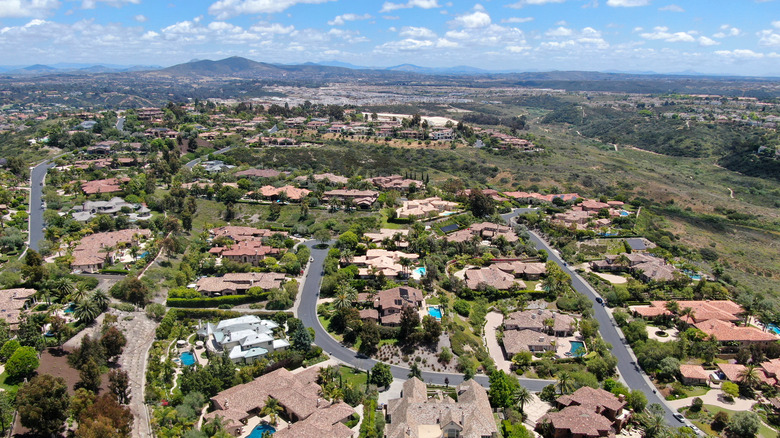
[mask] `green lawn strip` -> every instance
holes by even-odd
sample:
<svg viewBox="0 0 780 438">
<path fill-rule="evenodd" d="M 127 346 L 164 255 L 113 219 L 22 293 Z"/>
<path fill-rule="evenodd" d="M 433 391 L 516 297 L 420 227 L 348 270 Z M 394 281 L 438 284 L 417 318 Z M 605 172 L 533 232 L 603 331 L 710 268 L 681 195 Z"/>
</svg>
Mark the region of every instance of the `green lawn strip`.
<svg viewBox="0 0 780 438">
<path fill-rule="evenodd" d="M 318 318 L 320 322 L 327 332 L 333 337 L 340 342 L 344 341 L 343 340 L 343 335 L 335 333 L 329 329 L 330 325 L 330 319 L 328 318 L 323 317 L 322 315 L 318 315 Z"/>
<path fill-rule="evenodd" d="M 777 438 L 778 434 L 776 430 L 772 429 L 762 422 L 759 431 L 759 438 Z M 731 410 L 724 408 L 718 406 L 705 404 L 704 407 L 706 409 L 714 415 L 721 411 L 726 412 L 730 417 L 737 413 L 738 411 Z"/>
<path fill-rule="evenodd" d="M 18 388 L 19 385 L 13 385 L 6 383 L 9 377 L 7 373 L 3 372 L 0 376 L 0 388 L 7 392 L 11 391 L 15 392 Z"/>
<path fill-rule="evenodd" d="M 353 369 L 345 366 L 341 366 L 339 370 L 344 384 L 348 384 L 356 388 L 365 388 L 367 380 L 367 373 L 363 371 Z"/>
</svg>

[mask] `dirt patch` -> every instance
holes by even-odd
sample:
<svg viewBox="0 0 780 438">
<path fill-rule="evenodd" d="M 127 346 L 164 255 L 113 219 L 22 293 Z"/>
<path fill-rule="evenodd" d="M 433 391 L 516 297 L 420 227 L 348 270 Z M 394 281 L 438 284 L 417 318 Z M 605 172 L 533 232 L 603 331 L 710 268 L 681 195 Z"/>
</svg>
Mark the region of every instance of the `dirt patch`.
<svg viewBox="0 0 780 438">
<path fill-rule="evenodd" d="M 67 358 L 71 351 L 63 349 L 51 348 L 46 350 L 41 354 L 40 365 L 37 371 L 38 374 L 49 374 L 56 377 L 61 377 L 65 380 L 68 387 L 68 391 L 71 396 L 75 393 L 75 386 L 80 379 L 79 371 L 71 367 L 67 362 Z M 107 374 L 103 374 L 101 378 L 101 383 L 100 394 L 108 390 L 108 381 Z"/>
</svg>

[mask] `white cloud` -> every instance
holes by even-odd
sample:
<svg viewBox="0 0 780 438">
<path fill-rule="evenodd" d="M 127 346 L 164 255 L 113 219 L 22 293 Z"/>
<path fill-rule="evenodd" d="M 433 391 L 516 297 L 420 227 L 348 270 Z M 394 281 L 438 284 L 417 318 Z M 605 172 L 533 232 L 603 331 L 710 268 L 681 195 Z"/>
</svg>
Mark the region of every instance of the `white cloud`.
<svg viewBox="0 0 780 438">
<path fill-rule="evenodd" d="M 650 40 L 662 40 L 668 42 L 695 42 L 696 40 L 693 35 L 695 32 L 691 31 L 685 32 L 669 32 L 668 27 L 658 26 L 653 28 L 653 32 L 641 33 L 640 37 Z"/>
<path fill-rule="evenodd" d="M 285 35 L 293 33 L 295 30 L 294 25 L 284 26 L 278 23 L 274 23 L 270 24 L 266 23 L 259 23 L 250 27 L 250 31 L 255 32 L 260 34 L 281 35 Z"/>
<path fill-rule="evenodd" d="M 481 10 L 477 10 L 472 13 L 461 15 L 457 17 L 449 23 L 454 25 L 463 27 L 468 28 L 481 28 L 491 25 L 491 20 L 490 16 L 485 12 Z"/>
<path fill-rule="evenodd" d="M 506 7 L 515 9 L 519 9 L 525 6 L 532 5 L 542 5 L 552 3 L 562 3 L 567 0 L 521 0 L 512 4 L 506 5 Z"/>
<path fill-rule="evenodd" d="M 141 14 L 139 14 L 134 16 L 134 20 L 140 23 L 146 22 L 148 19 L 147 17 Z"/>
<path fill-rule="evenodd" d="M 686 11 L 681 7 L 675 4 L 671 4 L 666 6 L 659 8 L 659 11 L 674 12 L 681 13 Z"/>
<path fill-rule="evenodd" d="M 573 30 L 562 26 L 555 29 L 548 30 L 545 34 L 546 36 L 551 37 L 561 37 L 570 36 L 573 34 Z"/>
<path fill-rule="evenodd" d="M 603 49 L 609 47 L 609 43 L 604 40 L 601 32 L 591 27 L 586 27 L 578 31 L 577 30 L 561 26 L 557 28 L 548 30 L 544 35 L 549 38 L 553 39 L 553 41 L 543 41 L 540 46 L 547 49 L 561 49 L 577 47 L 590 49 L 595 48 Z"/>
<path fill-rule="evenodd" d="M 637 7 L 646 6 L 650 4 L 650 0 L 607 0 L 607 5 L 613 7 Z"/>
<path fill-rule="evenodd" d="M 83 0 L 81 7 L 83 9 L 93 9 L 100 3 L 106 4 L 106 5 L 119 8 L 127 4 L 139 4 L 141 0 Z"/>
<path fill-rule="evenodd" d="M 534 17 L 510 17 L 501 20 L 502 23 L 515 23 L 517 24 L 529 22 L 534 20 Z"/>
<path fill-rule="evenodd" d="M 753 59 L 763 58 L 765 55 L 759 52 L 755 52 L 749 49 L 737 49 L 730 51 L 726 50 L 713 52 L 717 55 L 732 58 Z"/>
<path fill-rule="evenodd" d="M 527 46 L 508 46 L 507 45 L 506 50 L 512 53 L 521 53 L 529 50 L 531 48 Z"/>
<path fill-rule="evenodd" d="M 5 0 L 0 2 L 0 17 L 31 17 L 48 15 L 53 10 L 59 8 L 60 4 L 59 0 Z"/>
<path fill-rule="evenodd" d="M 780 33 L 776 33 L 775 31 L 771 30 L 761 30 L 758 34 L 759 38 L 759 44 L 763 46 L 780 46 Z"/>
<path fill-rule="evenodd" d="M 210 14 L 216 15 L 218 19 L 225 19 L 234 16 L 245 14 L 272 13 L 278 13 L 298 4 L 321 4 L 332 0 L 219 0 L 211 5 L 208 10 Z"/>
<path fill-rule="evenodd" d="M 438 8 L 442 7 L 439 5 L 437 0 L 408 0 L 407 3 L 399 3 L 385 2 L 382 7 L 379 13 L 391 12 L 395 10 L 402 9 L 406 9 L 411 8 L 418 7 L 422 9 L 429 9 Z"/>
<path fill-rule="evenodd" d="M 711 46 L 718 45 L 721 43 L 705 36 L 700 36 L 697 40 L 700 45 L 703 46 Z"/>
<path fill-rule="evenodd" d="M 720 31 L 712 36 L 715 38 L 721 38 L 741 36 L 742 32 L 739 28 L 733 27 L 727 24 L 725 24 L 720 26 Z"/>
<path fill-rule="evenodd" d="M 423 27 L 404 26 L 399 33 L 400 37 L 415 38 L 423 38 L 427 39 L 436 38 L 437 34 L 430 29 Z"/>
<path fill-rule="evenodd" d="M 445 38 L 439 38 L 436 42 L 436 46 L 442 48 L 455 48 L 460 46 L 458 43 L 448 40 Z"/>
<path fill-rule="evenodd" d="M 332 20 L 328 21 L 328 25 L 332 26 L 336 25 L 340 26 L 345 24 L 345 22 L 350 21 L 366 20 L 374 17 L 367 13 L 362 15 L 359 15 L 351 13 L 348 13 L 337 16 Z"/>
<path fill-rule="evenodd" d="M 773 21 L 772 23 L 773 27 L 778 28 L 780 28 L 780 20 L 776 20 L 778 21 Z"/>
</svg>

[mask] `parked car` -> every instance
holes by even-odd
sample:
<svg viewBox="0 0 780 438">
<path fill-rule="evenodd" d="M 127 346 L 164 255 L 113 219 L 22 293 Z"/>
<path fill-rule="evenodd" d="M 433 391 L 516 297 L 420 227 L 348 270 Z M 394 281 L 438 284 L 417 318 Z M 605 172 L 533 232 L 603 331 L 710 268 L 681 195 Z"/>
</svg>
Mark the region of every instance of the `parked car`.
<svg viewBox="0 0 780 438">
<path fill-rule="evenodd" d="M 602 304 L 603 304 L 603 299 L 600 297 L 596 297 L 595 299 L 597 303 Z"/>
<path fill-rule="evenodd" d="M 682 423 L 685 423 L 685 417 L 680 413 L 676 413 L 672 416 Z"/>
</svg>

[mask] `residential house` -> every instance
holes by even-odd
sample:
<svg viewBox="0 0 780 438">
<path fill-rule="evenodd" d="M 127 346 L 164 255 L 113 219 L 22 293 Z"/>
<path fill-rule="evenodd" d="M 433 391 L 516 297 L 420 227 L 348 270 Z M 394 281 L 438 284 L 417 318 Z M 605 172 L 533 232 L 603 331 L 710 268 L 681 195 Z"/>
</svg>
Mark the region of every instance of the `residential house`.
<svg viewBox="0 0 780 438">
<path fill-rule="evenodd" d="M 400 325 L 401 313 L 405 307 L 410 306 L 416 309 L 420 309 L 423 306 L 424 294 L 421 290 L 415 288 L 402 286 L 377 292 L 374 298 L 374 307 L 378 313 L 379 322 L 383 325 L 390 326 L 396 326 Z"/>
<path fill-rule="evenodd" d="M 386 278 L 394 278 L 405 277 L 408 273 L 400 261 L 404 258 L 414 262 L 420 257 L 416 254 L 405 253 L 400 251 L 391 251 L 383 249 L 368 249 L 365 256 L 355 256 L 351 262 L 359 267 L 359 276 L 363 278 L 368 278 L 383 273 Z"/>
<path fill-rule="evenodd" d="M 405 240 L 409 234 L 409 230 L 403 229 L 380 229 L 378 233 L 364 233 L 364 237 L 372 243 L 379 245 L 383 245 L 386 240 L 390 240 L 393 241 L 396 247 L 404 247 L 408 246 L 408 242 Z"/>
<path fill-rule="evenodd" d="M 210 249 L 210 253 L 238 263 L 248 263 L 254 266 L 259 266 L 264 259 L 269 256 L 275 256 L 280 254 L 282 250 L 263 244 L 263 239 L 250 239 L 239 241 L 228 247 L 217 246 Z"/>
<path fill-rule="evenodd" d="M 375 185 L 375 186 L 384 190 L 396 190 L 404 192 L 410 190 L 413 186 L 419 190 L 424 189 L 425 185 L 423 181 L 405 178 L 400 175 L 392 175 L 390 176 L 384 176 L 369 178 L 368 181 Z"/>
<path fill-rule="evenodd" d="M 0 290 L 0 316 L 7 322 L 11 329 L 15 331 L 18 327 L 21 315 L 31 301 L 34 301 L 34 295 L 37 293 L 35 289 L 25 288 L 16 288 L 10 289 Z"/>
<path fill-rule="evenodd" d="M 465 279 L 467 287 L 471 289 L 477 289 L 481 285 L 494 287 L 499 290 L 506 290 L 515 287 L 520 289 L 524 289 L 528 286 L 521 280 L 516 279 L 513 275 L 505 272 L 493 266 L 485 268 L 471 269 L 465 271 Z"/>
<path fill-rule="evenodd" d="M 147 229 L 126 229 L 117 231 L 98 233 L 86 236 L 81 240 L 72 253 L 73 259 L 71 263 L 71 268 L 83 272 L 95 273 L 102 269 L 107 264 L 112 264 L 115 251 L 118 245 L 122 244 L 131 245 L 138 244 L 141 238 L 147 238 L 151 236 L 151 231 Z"/>
<path fill-rule="evenodd" d="M 312 192 L 309 190 L 295 187 L 290 185 L 286 185 L 281 187 L 275 187 L 268 185 L 260 188 L 258 193 L 265 199 L 273 200 L 286 199 L 293 202 L 299 202 Z M 246 195 L 252 198 L 251 192 Z"/>
<path fill-rule="evenodd" d="M 660 282 L 673 280 L 679 271 L 677 268 L 667 263 L 663 259 L 642 253 L 630 253 L 632 254 L 609 255 L 603 260 L 591 262 L 591 268 L 596 271 L 625 272 L 630 272 L 641 280 L 646 282 L 653 281 Z M 621 263 L 621 260 L 627 260 L 627 263 Z"/>
<path fill-rule="evenodd" d="M 538 193 L 531 193 L 520 191 L 515 192 L 504 192 L 504 195 L 521 201 L 534 202 L 541 202 L 552 203 L 554 199 L 559 198 L 566 202 L 571 202 L 581 197 L 576 193 L 543 195 Z"/>
<path fill-rule="evenodd" d="M 571 394 L 562 396 L 557 399 L 555 404 L 559 411 L 549 413 L 540 418 L 536 427 L 537 431 L 541 431 L 550 426 L 553 438 L 561 438 L 607 437 L 619 433 L 622 428 L 631 418 L 631 412 L 625 409 L 626 405 L 625 396 L 616 396 L 609 392 L 602 389 L 585 386 Z"/>
<path fill-rule="evenodd" d="M 87 222 L 99 214 L 106 214 L 115 216 L 124 209 L 128 212 L 128 219 L 132 222 L 139 220 L 151 219 L 151 210 L 143 204 L 137 203 L 128 203 L 119 197 L 115 197 L 107 201 L 87 201 L 80 205 L 74 206 L 71 214 L 74 220 L 81 222 Z"/>
<path fill-rule="evenodd" d="M 477 235 L 482 240 L 487 240 L 492 241 L 500 237 L 506 239 L 509 243 L 516 242 L 518 238 L 511 227 L 488 222 L 473 224 L 465 229 L 457 231 L 445 237 L 445 239 L 451 242 L 467 242 L 472 240 Z"/>
<path fill-rule="evenodd" d="M 502 341 L 506 358 L 511 358 L 521 351 L 540 352 L 556 350 L 556 338 L 538 331 L 525 329 L 527 330 L 509 330 L 505 331 Z"/>
<path fill-rule="evenodd" d="M 245 434 L 243 428 L 250 418 L 258 416 L 265 406 L 269 397 L 277 400 L 282 407 L 284 414 L 293 423 L 286 429 L 277 431 L 275 435 L 284 438 L 350 438 L 356 435 L 344 424 L 355 411 L 343 402 L 332 403 L 320 397 L 320 386 L 316 384 L 319 368 L 312 367 L 304 371 L 294 373 L 282 368 L 261 376 L 250 382 L 226 389 L 210 399 L 212 410 L 203 417 L 205 422 L 218 416 L 222 418 L 229 432 L 235 436 Z"/>
<path fill-rule="evenodd" d="M 131 181 L 130 178 L 109 178 L 107 179 L 95 180 L 82 183 L 81 187 L 83 192 L 87 195 L 96 194 L 122 192 L 121 184 Z"/>
<path fill-rule="evenodd" d="M 431 132 L 429 136 L 432 140 L 441 141 L 451 141 L 454 137 L 454 131 L 451 129 L 445 129 L 441 130 L 435 130 Z"/>
<path fill-rule="evenodd" d="M 539 262 L 524 262 L 516 260 L 508 261 L 494 260 L 492 265 L 501 270 L 512 274 L 517 278 L 523 278 L 532 281 L 538 280 L 542 275 L 546 275 L 546 264 Z"/>
<path fill-rule="evenodd" d="M 483 438 L 496 438 L 500 436 L 488 398 L 486 390 L 472 379 L 464 382 L 456 387 L 457 402 L 440 390 L 436 391 L 433 396 L 429 396 L 426 385 L 420 380 L 414 377 L 404 383 L 400 398 L 390 400 L 386 408 L 386 420 L 385 437 L 390 438 L 419 438 L 442 437 Z"/>
<path fill-rule="evenodd" d="M 272 231 L 267 229 L 260 229 L 252 227 L 242 226 L 227 226 L 211 229 L 210 232 L 213 238 L 223 237 L 228 237 L 237 242 L 244 240 L 261 240 L 270 237 L 275 234 L 280 234 L 286 236 L 287 232 Z"/>
<path fill-rule="evenodd" d="M 513 312 L 504 319 L 504 330 L 531 330 L 548 333 L 558 337 L 572 336 L 576 328 L 577 320 L 572 316 L 544 309 L 530 310 Z"/>
<path fill-rule="evenodd" d="M 220 172 L 224 170 L 235 168 L 237 166 L 227 164 L 220 160 L 212 160 L 208 161 L 204 161 L 199 164 L 208 172 L 211 173 L 216 173 Z"/>
<path fill-rule="evenodd" d="M 368 208 L 375 203 L 378 197 L 378 192 L 370 190 L 337 189 L 339 190 L 331 190 L 323 193 L 323 201 L 328 202 L 334 199 L 337 199 L 343 201 L 349 199 L 357 206 L 361 208 Z"/>
<path fill-rule="evenodd" d="M 707 320 L 702 322 L 694 323 L 694 326 L 708 335 L 712 336 L 722 345 L 722 352 L 727 353 L 734 353 L 738 350 L 744 348 L 748 348 L 753 345 L 766 346 L 775 343 L 779 340 L 778 336 L 772 333 L 766 332 L 751 326 L 738 326 L 731 322 L 718 320 Z"/>
<path fill-rule="evenodd" d="M 739 305 L 730 300 L 709 300 L 703 301 L 681 300 L 676 302 L 681 312 L 685 309 L 690 308 L 693 314 L 684 317 L 686 322 L 698 323 L 710 320 L 716 320 L 728 322 L 737 322 L 741 320 L 744 309 Z M 651 301 L 650 306 L 631 306 L 630 309 L 636 314 L 646 318 L 650 318 L 662 315 L 670 315 L 670 312 L 666 308 L 668 301 L 658 301 Z"/>
<path fill-rule="evenodd" d="M 682 379 L 682 383 L 686 385 L 708 385 L 710 373 L 704 369 L 701 365 L 688 365 L 684 364 L 680 366 L 680 374 Z"/>
<path fill-rule="evenodd" d="M 248 273 L 227 273 L 220 277 L 205 277 L 198 280 L 195 287 L 202 294 L 210 297 L 228 295 L 246 294 L 249 289 L 255 287 L 259 287 L 265 291 L 277 288 L 281 288 L 285 278 L 285 275 L 281 273 L 263 273 L 252 272 Z"/>
<path fill-rule="evenodd" d="M 401 207 L 396 210 L 397 218 L 408 218 L 412 217 L 419 218 L 434 217 L 454 212 L 458 208 L 458 204 L 454 202 L 445 201 L 438 197 L 433 197 L 424 199 L 404 201 Z"/>
<path fill-rule="evenodd" d="M 197 333 L 200 338 L 205 340 L 206 346 L 209 350 L 218 354 L 226 351 L 233 363 L 249 363 L 264 356 L 269 352 L 285 349 L 290 346 L 289 341 L 282 339 L 274 339 L 274 330 L 280 326 L 273 321 L 261 319 L 253 314 L 241 317 L 223 320 L 217 324 L 207 323 L 198 329 Z"/>
</svg>

